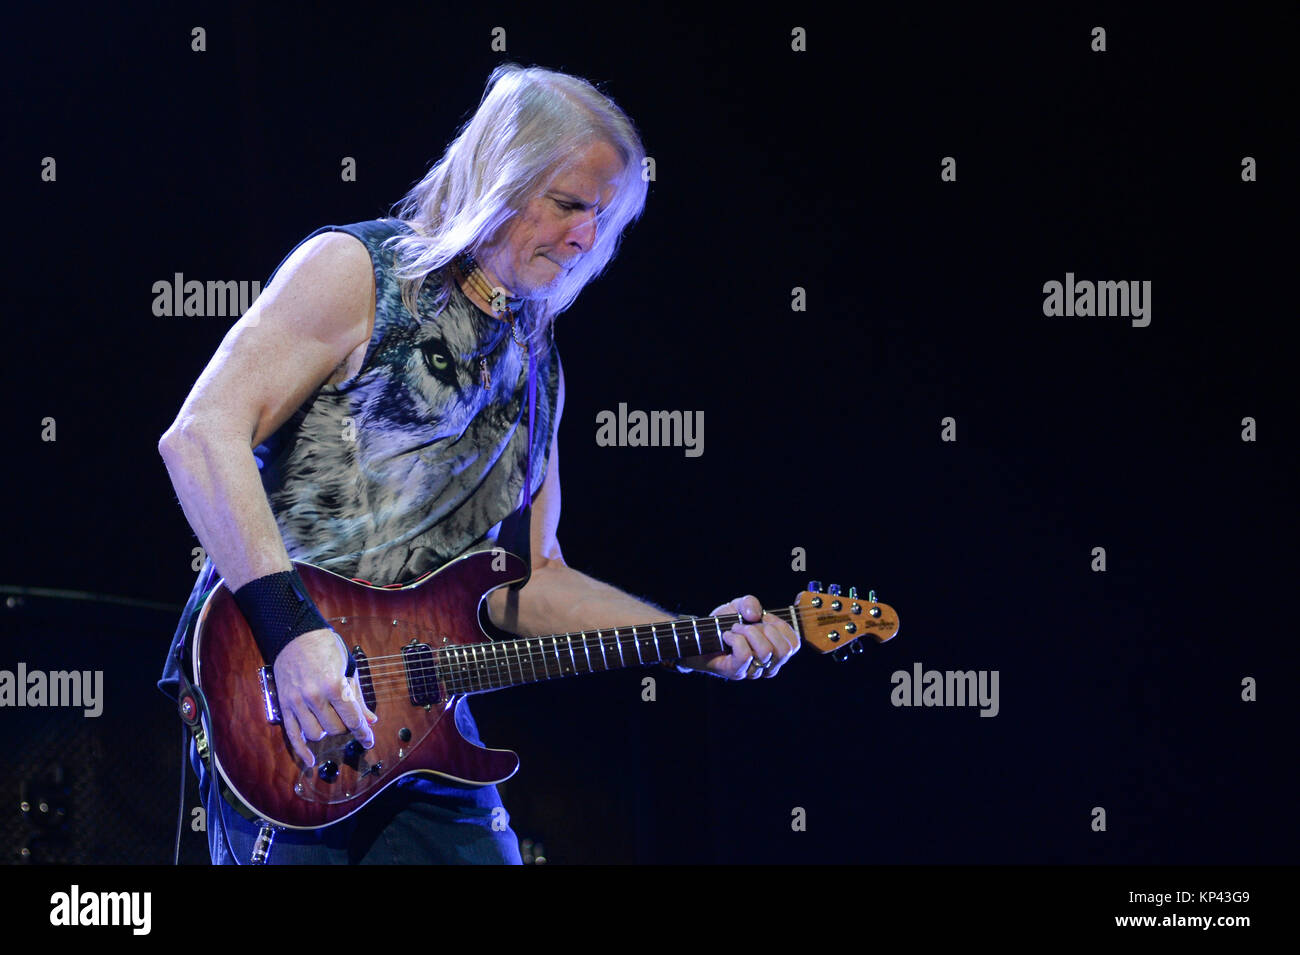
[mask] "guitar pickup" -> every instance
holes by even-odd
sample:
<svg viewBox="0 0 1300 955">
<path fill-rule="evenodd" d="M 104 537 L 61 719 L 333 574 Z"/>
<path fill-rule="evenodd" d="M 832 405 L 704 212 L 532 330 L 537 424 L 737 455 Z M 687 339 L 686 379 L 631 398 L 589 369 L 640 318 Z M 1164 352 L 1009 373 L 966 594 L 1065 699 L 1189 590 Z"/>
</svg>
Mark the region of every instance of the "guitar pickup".
<svg viewBox="0 0 1300 955">
<path fill-rule="evenodd" d="M 268 724 L 278 724 L 282 722 L 275 686 L 274 676 L 270 667 L 264 665 L 258 671 L 264 706 L 264 713 Z"/>
<path fill-rule="evenodd" d="M 412 643 L 402 647 L 402 655 L 405 668 L 409 695 L 412 704 L 418 706 L 431 706 L 441 701 L 432 648 L 425 644 Z"/>
<path fill-rule="evenodd" d="M 351 655 L 356 667 L 356 673 L 366 706 L 375 711 L 377 700 L 373 684 L 368 657 L 360 645 L 352 647 Z"/>
</svg>

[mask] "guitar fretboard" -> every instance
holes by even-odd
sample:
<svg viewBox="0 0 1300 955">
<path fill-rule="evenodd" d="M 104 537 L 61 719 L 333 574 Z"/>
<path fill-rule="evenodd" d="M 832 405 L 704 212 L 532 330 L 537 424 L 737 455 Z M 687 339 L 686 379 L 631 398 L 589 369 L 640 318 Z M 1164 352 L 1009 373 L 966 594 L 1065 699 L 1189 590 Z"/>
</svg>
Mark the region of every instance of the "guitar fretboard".
<svg viewBox="0 0 1300 955">
<path fill-rule="evenodd" d="M 713 617 L 693 618 L 643 625 L 443 647 L 435 652 L 437 675 L 445 695 L 482 692 L 558 678 L 648 665 L 698 655 L 730 650 L 721 636 L 740 620 L 738 613 Z M 801 638 L 794 607 L 766 611 L 791 625 Z"/>
</svg>

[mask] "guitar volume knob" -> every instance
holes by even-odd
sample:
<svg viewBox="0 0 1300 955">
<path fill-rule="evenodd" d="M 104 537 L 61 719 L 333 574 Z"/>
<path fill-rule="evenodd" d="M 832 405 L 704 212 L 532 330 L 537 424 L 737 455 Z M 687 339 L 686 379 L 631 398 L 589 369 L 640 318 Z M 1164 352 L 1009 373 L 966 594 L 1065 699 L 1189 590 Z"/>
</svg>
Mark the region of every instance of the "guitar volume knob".
<svg viewBox="0 0 1300 955">
<path fill-rule="evenodd" d="M 339 767 L 333 760 L 327 760 L 319 768 L 318 775 L 321 780 L 327 783 L 332 783 L 338 778 L 339 772 Z"/>
</svg>

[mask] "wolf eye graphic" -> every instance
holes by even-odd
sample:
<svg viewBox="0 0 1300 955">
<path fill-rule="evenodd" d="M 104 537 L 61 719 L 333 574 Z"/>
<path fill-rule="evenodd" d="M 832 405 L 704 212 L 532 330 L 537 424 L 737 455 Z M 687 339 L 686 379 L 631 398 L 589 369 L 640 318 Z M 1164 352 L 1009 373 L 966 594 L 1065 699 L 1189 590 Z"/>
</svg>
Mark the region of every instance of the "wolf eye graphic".
<svg viewBox="0 0 1300 955">
<path fill-rule="evenodd" d="M 425 364 L 431 376 L 446 385 L 456 385 L 456 373 L 451 351 L 442 339 L 433 339 L 420 344 Z"/>
</svg>

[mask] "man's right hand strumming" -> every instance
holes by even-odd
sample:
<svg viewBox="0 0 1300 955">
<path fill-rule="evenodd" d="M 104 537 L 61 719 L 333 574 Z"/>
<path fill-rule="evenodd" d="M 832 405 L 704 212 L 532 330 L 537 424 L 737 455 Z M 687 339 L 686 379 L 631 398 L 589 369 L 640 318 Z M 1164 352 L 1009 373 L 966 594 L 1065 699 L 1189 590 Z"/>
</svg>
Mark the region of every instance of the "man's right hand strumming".
<svg viewBox="0 0 1300 955">
<path fill-rule="evenodd" d="M 340 637 L 333 630 L 320 629 L 301 634 L 292 640 L 277 656 L 273 669 L 282 722 L 289 743 L 294 752 L 308 768 L 316 763 L 307 743 L 349 731 L 368 750 L 375 744 L 371 725 L 378 718 L 365 704 L 357 672 L 348 678 L 345 673 L 349 655 Z"/>
</svg>

